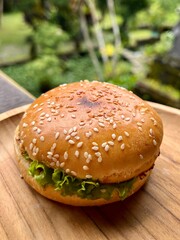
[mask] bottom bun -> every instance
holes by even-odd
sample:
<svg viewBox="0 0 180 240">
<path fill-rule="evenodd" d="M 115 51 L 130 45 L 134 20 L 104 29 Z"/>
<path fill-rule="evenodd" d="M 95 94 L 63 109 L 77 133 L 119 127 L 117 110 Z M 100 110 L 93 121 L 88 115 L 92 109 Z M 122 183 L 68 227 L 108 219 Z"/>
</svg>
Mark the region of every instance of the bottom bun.
<svg viewBox="0 0 180 240">
<path fill-rule="evenodd" d="M 60 191 L 55 190 L 53 186 L 49 185 L 45 187 L 42 187 L 32 176 L 28 174 L 29 162 L 30 161 L 25 160 L 19 148 L 19 146 L 16 139 L 15 140 L 15 145 L 14 143 L 16 156 L 21 174 L 25 181 L 34 189 L 39 193 L 45 197 L 52 200 L 62 203 L 75 206 L 94 206 L 103 205 L 115 202 L 122 200 L 119 195 L 118 191 L 114 190 L 114 191 L 111 198 L 107 200 L 103 198 L 101 198 L 93 200 L 89 199 L 81 198 L 75 195 L 69 196 L 63 196 Z M 144 173 L 136 177 L 136 181 L 133 182 L 132 188 L 129 192 L 127 196 L 128 197 L 140 189 L 145 183 L 150 175 L 152 168 Z"/>
</svg>

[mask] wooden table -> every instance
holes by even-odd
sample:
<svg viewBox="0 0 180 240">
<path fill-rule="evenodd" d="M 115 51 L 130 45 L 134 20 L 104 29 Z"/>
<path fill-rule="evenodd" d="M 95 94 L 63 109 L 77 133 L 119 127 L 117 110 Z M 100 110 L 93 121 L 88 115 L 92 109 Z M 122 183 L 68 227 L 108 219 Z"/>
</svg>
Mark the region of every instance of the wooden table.
<svg viewBox="0 0 180 240">
<path fill-rule="evenodd" d="M 45 240 L 52 239 L 73 240 L 80 239 L 84 240 L 88 239 L 101 240 L 123 240 L 127 239 L 148 240 L 154 239 L 161 240 L 180 240 L 180 147 L 180 111 L 176 109 L 152 103 L 151 104 L 161 115 L 164 125 L 164 137 L 161 149 L 161 154 L 156 163 L 152 174 L 147 184 L 133 196 L 124 201 L 100 207 L 72 207 L 57 203 L 44 198 L 29 187 L 20 176 L 14 155 L 13 142 L 14 131 L 23 113 L 27 106 L 13 109 L 0 115 L 0 240 L 8 239 L 17 240 L 32 239 Z"/>
</svg>

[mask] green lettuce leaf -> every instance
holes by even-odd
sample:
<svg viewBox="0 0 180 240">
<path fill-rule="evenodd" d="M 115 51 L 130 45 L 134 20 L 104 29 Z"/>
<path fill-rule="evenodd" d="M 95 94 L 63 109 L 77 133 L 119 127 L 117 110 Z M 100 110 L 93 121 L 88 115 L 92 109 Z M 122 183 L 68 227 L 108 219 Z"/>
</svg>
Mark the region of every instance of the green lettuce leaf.
<svg viewBox="0 0 180 240">
<path fill-rule="evenodd" d="M 43 164 L 38 162 L 39 161 L 32 161 L 29 167 L 28 171 L 31 176 L 33 176 L 38 183 L 43 186 L 47 184 L 53 183 L 52 182 L 52 177 L 53 169 L 49 168 Z"/>
<path fill-rule="evenodd" d="M 61 191 L 61 194 L 65 196 L 68 195 L 73 196 L 71 195 L 76 195 L 82 198 L 93 199 L 103 198 L 108 200 L 109 199 L 110 199 L 114 190 L 118 192 L 121 199 L 125 199 L 127 196 L 132 187 L 133 183 L 135 180 L 135 178 L 125 182 L 112 184 L 103 184 L 97 181 L 98 180 L 87 179 L 89 180 L 84 179 L 80 179 L 70 175 L 66 174 L 64 170 L 56 169 L 49 168 L 42 163 L 40 163 L 37 161 L 32 161 L 29 168 L 29 174 L 35 178 L 37 182 L 43 186 L 47 184 L 54 186 L 55 190 L 60 191 Z"/>
<path fill-rule="evenodd" d="M 27 152 L 26 151 L 22 154 L 24 158 L 24 159 L 29 160 L 31 160 Z"/>
</svg>

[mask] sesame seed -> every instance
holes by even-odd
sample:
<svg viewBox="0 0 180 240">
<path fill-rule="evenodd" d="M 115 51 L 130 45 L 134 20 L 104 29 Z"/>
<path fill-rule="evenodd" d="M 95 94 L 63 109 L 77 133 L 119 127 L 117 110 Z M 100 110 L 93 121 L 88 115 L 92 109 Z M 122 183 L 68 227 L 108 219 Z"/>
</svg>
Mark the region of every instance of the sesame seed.
<svg viewBox="0 0 180 240">
<path fill-rule="evenodd" d="M 113 129 L 114 129 L 118 126 L 117 125 L 115 122 L 113 125 Z"/>
<path fill-rule="evenodd" d="M 84 152 L 84 157 L 87 158 L 88 158 L 88 152 Z"/>
<path fill-rule="evenodd" d="M 142 154 L 139 155 L 140 159 L 143 159 L 144 158 Z"/>
<path fill-rule="evenodd" d="M 60 133 L 58 132 L 56 132 L 55 137 L 56 141 L 59 137 Z"/>
<path fill-rule="evenodd" d="M 107 144 L 107 142 L 105 142 L 103 143 L 102 144 L 103 149 Z"/>
<path fill-rule="evenodd" d="M 59 158 L 59 154 L 55 154 L 54 156 L 55 158 Z"/>
<path fill-rule="evenodd" d="M 40 121 L 40 125 L 43 125 L 45 123 L 42 121 Z"/>
<path fill-rule="evenodd" d="M 96 152 L 95 154 L 98 158 L 99 156 L 100 158 L 101 154 L 100 152 Z"/>
<path fill-rule="evenodd" d="M 50 121 L 52 120 L 50 116 L 48 119 L 47 117 L 47 121 L 50 122 L 52 122 Z"/>
<path fill-rule="evenodd" d="M 118 139 L 119 142 L 122 141 L 123 137 L 121 136 L 119 136 Z"/>
<path fill-rule="evenodd" d="M 61 164 L 60 162 L 60 167 L 64 167 L 65 163 L 66 162 L 62 162 Z"/>
<path fill-rule="evenodd" d="M 72 132 L 71 135 L 73 137 L 77 135 L 77 132 Z"/>
<path fill-rule="evenodd" d="M 124 134 L 128 137 L 129 137 L 129 133 L 126 131 L 124 131 Z"/>
<path fill-rule="evenodd" d="M 85 133 L 85 134 L 88 139 L 92 134 L 91 132 L 90 132 L 91 131 Z"/>
<path fill-rule="evenodd" d="M 73 114 L 70 116 L 75 119 L 77 117 Z"/>
<path fill-rule="evenodd" d="M 79 136 L 75 136 L 75 139 L 78 140 L 81 138 Z"/>
<path fill-rule="evenodd" d="M 77 145 L 78 149 L 79 148 L 83 145 L 83 142 L 79 142 Z"/>
<path fill-rule="evenodd" d="M 108 144 L 112 146 L 114 145 L 114 142 L 112 141 L 108 141 Z"/>
<path fill-rule="evenodd" d="M 128 117 L 123 120 L 128 121 L 131 119 Z"/>
<path fill-rule="evenodd" d="M 112 139 L 115 139 L 116 138 L 116 134 L 112 134 Z"/>
<path fill-rule="evenodd" d="M 51 112 L 54 113 L 57 111 L 55 109 L 51 109 Z"/>
<path fill-rule="evenodd" d="M 38 128 L 36 126 L 32 128 L 34 130 L 32 131 L 37 131 Z"/>
<path fill-rule="evenodd" d="M 64 114 L 59 115 L 63 118 L 64 116 Z"/>
<path fill-rule="evenodd" d="M 109 151 L 109 145 L 107 145 L 106 144 L 105 149 L 106 152 Z"/>
<path fill-rule="evenodd" d="M 55 162 L 57 162 L 57 159 L 54 157 L 52 157 L 52 160 Z"/>
<path fill-rule="evenodd" d="M 70 142 L 68 143 L 72 145 L 76 143 L 74 141 L 70 139 L 68 142 Z"/>
<path fill-rule="evenodd" d="M 79 155 L 79 151 L 77 149 L 75 152 L 75 155 L 78 159 Z"/>
<path fill-rule="evenodd" d="M 60 162 L 58 160 L 56 163 L 57 168 L 58 167 L 60 166 Z"/>
<path fill-rule="evenodd" d="M 153 130 L 151 128 L 149 131 L 152 136 L 153 134 Z"/>
<path fill-rule="evenodd" d="M 92 145 L 97 146 L 99 145 L 95 142 L 92 142 Z"/>
<path fill-rule="evenodd" d="M 70 172 L 70 169 L 66 169 L 65 172 L 68 173 Z"/>
<path fill-rule="evenodd" d="M 143 122 L 144 124 L 145 121 L 143 117 L 141 120 L 141 122 Z"/>
<path fill-rule="evenodd" d="M 158 145 L 157 144 L 156 140 L 154 138 L 153 141 L 154 146 Z"/>
<path fill-rule="evenodd" d="M 36 104 L 32 107 L 35 108 L 39 105 L 37 104 Z"/>
<path fill-rule="evenodd" d="M 105 126 L 102 122 L 98 122 L 98 125 L 102 127 L 106 127 Z"/>
<path fill-rule="evenodd" d="M 67 133 L 67 130 L 64 129 L 63 132 L 66 136 Z"/>
<path fill-rule="evenodd" d="M 91 159 L 87 158 L 86 161 L 86 163 L 90 163 Z"/>
<path fill-rule="evenodd" d="M 92 160 L 92 155 L 90 154 L 88 154 L 88 159 Z"/>
<path fill-rule="evenodd" d="M 124 150 L 125 148 L 125 146 L 124 142 L 121 146 L 121 150 Z"/>
<path fill-rule="evenodd" d="M 54 154 L 52 152 L 48 151 L 47 154 L 52 156 Z"/>
<path fill-rule="evenodd" d="M 73 127 L 73 131 L 76 132 L 77 131 L 77 127 L 75 127 L 77 126 Z"/>
<path fill-rule="evenodd" d="M 84 165 L 83 168 L 83 170 L 87 171 L 88 169 L 89 171 L 89 167 L 86 165 Z"/>
<path fill-rule="evenodd" d="M 45 138 L 43 137 L 45 136 L 40 136 L 40 141 L 42 141 L 43 142 Z"/>
<path fill-rule="evenodd" d="M 68 134 L 65 138 L 66 141 L 70 139 L 72 137 L 69 135 Z"/>
<path fill-rule="evenodd" d="M 84 126 L 85 124 L 85 122 L 80 122 L 79 124 L 80 126 Z"/>
<path fill-rule="evenodd" d="M 55 166 L 55 162 L 51 162 L 50 165 L 51 166 Z"/>
<path fill-rule="evenodd" d="M 49 159 L 52 159 L 52 155 L 47 155 L 48 160 Z"/>
<path fill-rule="evenodd" d="M 125 116 L 123 115 L 120 116 L 122 117 L 120 118 L 125 119 Z"/>
<path fill-rule="evenodd" d="M 38 135 L 39 134 L 41 133 L 41 129 L 38 128 L 37 131 Z"/>
<path fill-rule="evenodd" d="M 35 125 L 35 121 L 32 121 L 31 124 L 33 127 Z"/>
<path fill-rule="evenodd" d="M 35 145 L 37 141 L 37 140 L 35 137 L 32 141 Z"/>
<path fill-rule="evenodd" d="M 134 117 L 137 115 L 133 112 L 132 115 Z"/>
<path fill-rule="evenodd" d="M 93 150 L 95 151 L 99 150 L 99 147 L 97 146 L 93 146 L 92 149 Z"/>
<path fill-rule="evenodd" d="M 70 128 L 68 132 L 70 135 L 73 131 L 73 128 Z"/>
<path fill-rule="evenodd" d="M 67 160 L 68 158 L 68 153 L 66 151 L 64 154 L 64 159 Z"/>
<path fill-rule="evenodd" d="M 92 129 L 96 132 L 99 132 L 98 128 L 94 128 Z"/>
<path fill-rule="evenodd" d="M 42 110 L 42 108 L 38 108 L 37 111 L 38 112 Z"/>
<path fill-rule="evenodd" d="M 77 176 L 77 173 L 75 171 L 71 171 L 71 173 L 73 176 Z"/>
<path fill-rule="evenodd" d="M 137 126 L 142 126 L 142 123 L 138 122 L 137 121 Z"/>
<path fill-rule="evenodd" d="M 99 155 L 98 160 L 99 163 L 102 162 L 102 157 L 100 156 Z"/>
<path fill-rule="evenodd" d="M 143 115 L 146 113 L 144 111 L 140 111 L 140 114 Z"/>
<path fill-rule="evenodd" d="M 23 123 L 23 126 L 24 128 L 28 126 L 28 124 L 27 123 Z"/>
<path fill-rule="evenodd" d="M 55 143 L 54 142 L 51 148 L 54 150 L 56 148 L 57 144 Z"/>
<path fill-rule="evenodd" d="M 34 146 L 32 151 L 35 152 L 36 150 L 36 146 Z"/>
<path fill-rule="evenodd" d="M 157 125 L 157 121 L 152 117 L 150 119 L 152 120 L 154 125 Z"/>
<path fill-rule="evenodd" d="M 142 133 L 142 127 L 138 127 L 138 128 Z"/>
<path fill-rule="evenodd" d="M 86 175 L 86 178 L 90 179 L 91 177 L 92 179 L 92 175 Z"/>
<path fill-rule="evenodd" d="M 48 119 L 49 115 L 50 114 L 45 114 L 45 118 L 46 116 Z"/>
<path fill-rule="evenodd" d="M 29 148 L 31 151 L 33 148 L 33 143 L 30 143 Z"/>
</svg>

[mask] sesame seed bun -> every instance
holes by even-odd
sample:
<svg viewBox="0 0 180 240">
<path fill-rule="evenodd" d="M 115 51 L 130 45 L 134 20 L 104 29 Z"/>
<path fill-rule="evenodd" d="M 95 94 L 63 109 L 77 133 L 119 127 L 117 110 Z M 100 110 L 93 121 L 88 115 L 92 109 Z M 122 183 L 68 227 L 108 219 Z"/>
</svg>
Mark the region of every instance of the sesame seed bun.
<svg viewBox="0 0 180 240">
<path fill-rule="evenodd" d="M 132 93 L 123 88 L 107 83 L 82 81 L 74 83 L 62 85 L 43 94 L 32 103 L 25 113 L 18 127 L 18 136 L 21 152 L 26 151 L 30 158 L 43 163 L 47 166 L 56 169 L 63 169 L 66 173 L 81 179 L 95 179 L 102 183 L 116 183 L 126 181 L 135 177 L 149 170 L 154 164 L 155 160 L 159 154 L 163 135 L 163 128 L 161 119 L 155 110 L 144 101 Z M 34 181 L 28 181 L 30 185 L 35 185 Z M 26 176 L 25 179 L 30 179 L 30 176 Z"/>
</svg>

